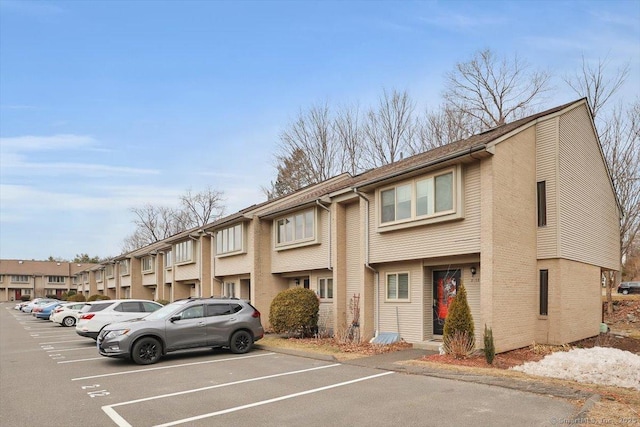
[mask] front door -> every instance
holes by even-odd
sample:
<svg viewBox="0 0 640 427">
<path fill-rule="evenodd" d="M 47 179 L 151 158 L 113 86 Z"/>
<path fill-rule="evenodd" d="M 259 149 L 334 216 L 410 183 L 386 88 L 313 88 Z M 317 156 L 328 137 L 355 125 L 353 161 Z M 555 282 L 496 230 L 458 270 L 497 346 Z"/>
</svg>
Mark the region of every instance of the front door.
<svg viewBox="0 0 640 427">
<path fill-rule="evenodd" d="M 433 335 L 443 335 L 443 331 L 445 320 L 447 316 L 450 303 L 456 295 L 457 289 L 461 274 L 459 269 L 451 270 L 433 271 L 433 320 Z"/>
</svg>

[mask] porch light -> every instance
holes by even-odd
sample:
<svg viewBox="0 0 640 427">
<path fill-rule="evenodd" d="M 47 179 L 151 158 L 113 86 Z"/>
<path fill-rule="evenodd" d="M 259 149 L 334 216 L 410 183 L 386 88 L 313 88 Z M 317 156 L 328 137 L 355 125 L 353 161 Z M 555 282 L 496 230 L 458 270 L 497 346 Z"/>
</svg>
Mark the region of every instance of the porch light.
<svg viewBox="0 0 640 427">
<path fill-rule="evenodd" d="M 475 266 L 472 266 L 470 269 L 472 275 L 473 277 L 476 273 L 476 269 Z"/>
</svg>

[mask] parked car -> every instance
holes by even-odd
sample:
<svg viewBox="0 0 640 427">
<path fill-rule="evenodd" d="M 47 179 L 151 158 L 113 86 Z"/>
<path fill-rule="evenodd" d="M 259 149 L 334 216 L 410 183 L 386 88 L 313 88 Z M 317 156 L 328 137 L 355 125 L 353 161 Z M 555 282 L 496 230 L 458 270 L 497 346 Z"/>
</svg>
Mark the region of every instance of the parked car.
<svg viewBox="0 0 640 427">
<path fill-rule="evenodd" d="M 173 302 L 139 320 L 114 323 L 105 327 L 97 338 L 97 345 L 100 354 L 107 357 L 118 357 L 131 358 L 135 363 L 144 365 L 156 363 L 163 355 L 176 350 L 203 347 L 227 347 L 234 353 L 242 354 L 248 352 L 256 341 L 262 338 L 264 334 L 259 311 L 248 302 L 236 299 L 202 298 L 191 298 Z"/>
<path fill-rule="evenodd" d="M 617 287 L 617 292 L 626 295 L 632 293 L 640 293 L 640 281 L 636 281 L 634 282 L 621 282 L 618 288 Z"/>
<path fill-rule="evenodd" d="M 84 305 L 78 314 L 76 325 L 76 333 L 81 336 L 97 339 L 99 333 L 103 327 L 111 323 L 140 318 L 163 307 L 162 305 L 156 302 L 147 300 L 127 299 L 119 300 L 104 300 L 88 302 Z"/>
<path fill-rule="evenodd" d="M 36 318 L 40 319 L 49 320 L 51 314 L 53 310 L 62 304 L 62 301 L 53 302 L 39 306 L 34 309 L 32 313 Z"/>
<path fill-rule="evenodd" d="M 70 327 L 76 325 L 77 315 L 81 309 L 86 303 L 84 302 L 74 302 L 62 304 L 55 308 L 50 317 L 50 320 L 61 325 L 65 327 Z"/>
<path fill-rule="evenodd" d="M 31 313 L 34 308 L 38 306 L 46 304 L 50 302 L 58 301 L 58 300 L 47 298 L 37 298 L 24 305 L 21 309 L 21 311 L 27 313 Z"/>
</svg>

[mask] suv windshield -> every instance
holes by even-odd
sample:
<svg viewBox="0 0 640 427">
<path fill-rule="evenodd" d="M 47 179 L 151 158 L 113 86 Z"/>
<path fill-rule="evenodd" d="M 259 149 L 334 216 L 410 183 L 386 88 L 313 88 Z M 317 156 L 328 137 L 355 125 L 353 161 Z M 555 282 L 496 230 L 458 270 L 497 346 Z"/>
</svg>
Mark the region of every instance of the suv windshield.
<svg viewBox="0 0 640 427">
<path fill-rule="evenodd" d="M 180 300 L 169 304 L 144 317 L 145 320 L 156 320 L 165 319 L 169 317 L 176 309 L 185 305 L 191 301 L 189 300 Z"/>
</svg>

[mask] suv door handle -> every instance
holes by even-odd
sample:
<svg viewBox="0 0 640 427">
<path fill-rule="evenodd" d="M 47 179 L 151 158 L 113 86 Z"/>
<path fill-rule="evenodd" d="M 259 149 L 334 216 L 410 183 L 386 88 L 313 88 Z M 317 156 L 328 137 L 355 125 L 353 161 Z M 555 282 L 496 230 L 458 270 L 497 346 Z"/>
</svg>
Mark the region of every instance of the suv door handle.
<svg viewBox="0 0 640 427">
<path fill-rule="evenodd" d="M 205 326 L 205 322 L 200 322 L 199 321 L 198 326 L 203 327 Z"/>
</svg>

